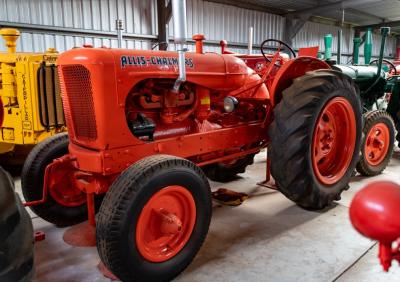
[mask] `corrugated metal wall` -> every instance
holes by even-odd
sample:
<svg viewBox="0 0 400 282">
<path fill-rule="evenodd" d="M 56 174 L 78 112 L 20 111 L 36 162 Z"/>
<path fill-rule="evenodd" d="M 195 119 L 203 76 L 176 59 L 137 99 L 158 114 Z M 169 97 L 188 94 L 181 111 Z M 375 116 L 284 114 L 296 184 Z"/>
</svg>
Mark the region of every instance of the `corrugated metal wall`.
<svg viewBox="0 0 400 282">
<path fill-rule="evenodd" d="M 56 47 L 60 52 L 69 49 L 75 46 L 80 46 L 85 43 L 92 44 L 95 46 L 106 46 L 117 47 L 117 43 L 116 36 L 95 36 L 88 34 L 82 34 L 87 30 L 91 30 L 115 33 L 115 20 L 119 18 L 123 19 L 125 24 L 125 32 L 134 35 L 149 35 L 153 37 L 157 34 L 156 25 L 156 8 L 155 1 L 141 0 L 0 0 L 0 21 L 25 24 L 39 25 L 40 30 L 35 30 L 35 26 L 30 30 L 23 31 L 18 47 L 18 51 L 32 51 L 37 52 L 42 51 L 49 47 Z M 149 40 L 126 40 L 123 46 L 129 48 L 146 49 L 150 48 Z M 75 30 L 78 35 L 69 35 L 74 32 L 70 32 L 63 34 L 63 30 L 57 31 L 46 31 L 44 26 L 67 28 L 71 31 Z M 0 49 L 4 50 L 3 43 Z"/>
<path fill-rule="evenodd" d="M 156 0 L 0 0 L 0 22 L 8 22 L 31 27 L 23 30 L 18 46 L 18 51 L 43 51 L 49 47 L 56 47 L 60 52 L 87 43 L 97 47 L 102 45 L 116 47 L 117 43 L 115 33 L 115 20 L 119 18 L 124 20 L 125 32 L 132 37 L 122 43 L 124 48 L 149 49 L 157 34 Z M 203 33 L 210 42 L 205 50 L 219 52 L 218 40 L 225 39 L 232 44 L 232 50 L 238 52 L 245 52 L 248 39 L 248 30 L 250 26 L 254 27 L 254 43 L 258 46 L 265 38 L 273 38 L 282 39 L 284 24 L 284 17 L 262 12 L 199 0 L 187 0 L 188 35 Z M 336 52 L 337 27 L 333 26 L 308 22 L 294 38 L 294 47 L 323 46 L 323 36 L 328 33 L 334 34 L 333 52 Z M 347 54 L 352 53 L 352 40 L 354 32 L 349 29 L 344 29 L 342 46 L 343 62 L 348 60 Z M 395 52 L 395 38 L 389 38 L 386 46 L 385 55 L 392 56 Z M 374 56 L 378 55 L 380 44 L 380 35 L 374 35 Z M 4 44 L 0 44 L 0 50 L 4 50 Z M 172 37 L 172 24 L 169 33 Z M 193 45 L 189 44 L 189 49 L 193 49 Z M 94 30 L 99 33 L 89 33 Z M 53 27 L 50 31 L 46 27 Z M 60 30 L 53 28 L 58 26 Z"/>
</svg>

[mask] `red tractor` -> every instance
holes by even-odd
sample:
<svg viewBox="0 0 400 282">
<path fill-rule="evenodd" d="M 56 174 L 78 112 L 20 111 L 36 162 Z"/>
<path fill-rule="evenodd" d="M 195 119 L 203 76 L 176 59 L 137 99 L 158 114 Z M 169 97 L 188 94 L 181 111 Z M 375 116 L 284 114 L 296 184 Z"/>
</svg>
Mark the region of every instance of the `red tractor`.
<svg viewBox="0 0 400 282">
<path fill-rule="evenodd" d="M 340 198 L 341 192 L 347 188 L 359 157 L 362 122 L 360 100 L 355 86 L 350 78 L 340 72 L 331 70 L 327 63 L 312 57 L 285 58 L 280 51 L 284 43 L 278 40 L 267 40 L 263 42 L 260 55 L 245 55 L 206 53 L 202 51 L 202 36 L 195 36 L 196 52 L 149 51 L 100 48 L 78 48 L 63 53 L 58 60 L 64 110 L 69 133 L 48 139 L 33 149 L 24 166 L 22 178 L 23 193 L 35 213 L 56 225 L 67 226 L 86 220 L 96 225 L 97 248 L 104 264 L 122 281 L 163 281 L 172 279 L 186 268 L 198 251 L 207 235 L 212 211 L 210 187 L 207 177 L 219 181 L 229 181 L 253 162 L 254 155 L 268 146 L 268 157 L 271 163 L 271 172 L 281 192 L 300 206 L 309 209 L 322 209 Z M 175 42 L 182 48 L 185 36 L 185 16 L 177 13 L 185 10 L 185 1 L 173 0 Z M 265 47 L 270 41 L 278 42 L 278 51 L 274 54 L 265 54 Z"/>
</svg>

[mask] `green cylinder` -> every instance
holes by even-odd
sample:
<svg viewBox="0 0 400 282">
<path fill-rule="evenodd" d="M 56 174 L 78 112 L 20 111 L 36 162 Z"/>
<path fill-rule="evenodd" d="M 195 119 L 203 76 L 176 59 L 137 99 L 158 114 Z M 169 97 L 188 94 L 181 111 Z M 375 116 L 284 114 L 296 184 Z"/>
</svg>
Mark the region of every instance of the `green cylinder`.
<svg viewBox="0 0 400 282">
<path fill-rule="evenodd" d="M 325 60 L 330 60 L 332 56 L 332 38 L 333 40 L 332 34 L 327 34 L 324 36 L 325 52 Z"/>
<path fill-rule="evenodd" d="M 360 37 L 355 37 L 353 40 L 353 63 L 354 65 L 358 65 L 359 63 L 359 50 L 362 40 Z"/>
<path fill-rule="evenodd" d="M 364 53 L 365 65 L 369 65 L 372 55 L 372 29 L 370 28 L 368 28 L 364 36 L 365 36 L 364 47 Z"/>
</svg>

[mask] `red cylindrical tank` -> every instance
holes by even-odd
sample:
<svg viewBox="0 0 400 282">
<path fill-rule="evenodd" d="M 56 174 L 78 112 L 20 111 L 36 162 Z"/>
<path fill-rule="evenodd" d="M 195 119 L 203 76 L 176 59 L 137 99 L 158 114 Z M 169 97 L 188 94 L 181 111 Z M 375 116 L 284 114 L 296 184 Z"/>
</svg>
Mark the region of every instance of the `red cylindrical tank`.
<svg viewBox="0 0 400 282">
<path fill-rule="evenodd" d="M 350 218 L 353 225 L 359 232 L 365 236 L 383 243 L 391 243 L 400 237 L 400 186 L 392 182 L 383 181 L 381 182 L 372 183 L 356 194 L 350 206 Z"/>
</svg>

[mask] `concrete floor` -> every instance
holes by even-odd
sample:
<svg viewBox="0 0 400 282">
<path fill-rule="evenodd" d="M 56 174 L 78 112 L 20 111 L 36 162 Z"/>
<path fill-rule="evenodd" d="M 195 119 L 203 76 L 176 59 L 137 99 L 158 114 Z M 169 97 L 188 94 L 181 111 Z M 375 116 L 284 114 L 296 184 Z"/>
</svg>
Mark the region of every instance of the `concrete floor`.
<svg viewBox="0 0 400 282">
<path fill-rule="evenodd" d="M 380 179 L 391 180 L 400 183 L 400 152 L 396 152 L 384 174 L 371 178 L 353 177 L 350 189 L 342 194 L 342 199 L 331 208 L 321 212 L 312 212 L 301 209 L 278 192 L 258 186 L 257 182 L 262 181 L 265 173 L 265 152 L 257 155 L 255 164 L 234 181 L 226 184 L 211 182 L 213 190 L 223 187 L 250 194 L 250 198 L 238 207 L 228 207 L 214 206 L 212 222 L 208 236 L 202 248 L 188 269 L 179 276 L 175 281 L 278 281 L 282 282 L 289 281 L 342 281 L 400 281 L 400 268 L 396 262 L 389 273 L 384 273 L 378 263 L 376 243 L 361 236 L 351 226 L 348 216 L 348 208 L 352 198 L 365 184 Z M 31 213 L 35 229 L 46 232 L 46 240 L 36 244 L 36 281 L 109 281 L 97 269 L 99 258 L 95 248 L 71 247 L 63 242 L 62 236 L 65 229 L 58 229 Z M 20 180 L 16 178 L 17 191 L 20 191 Z"/>
</svg>

